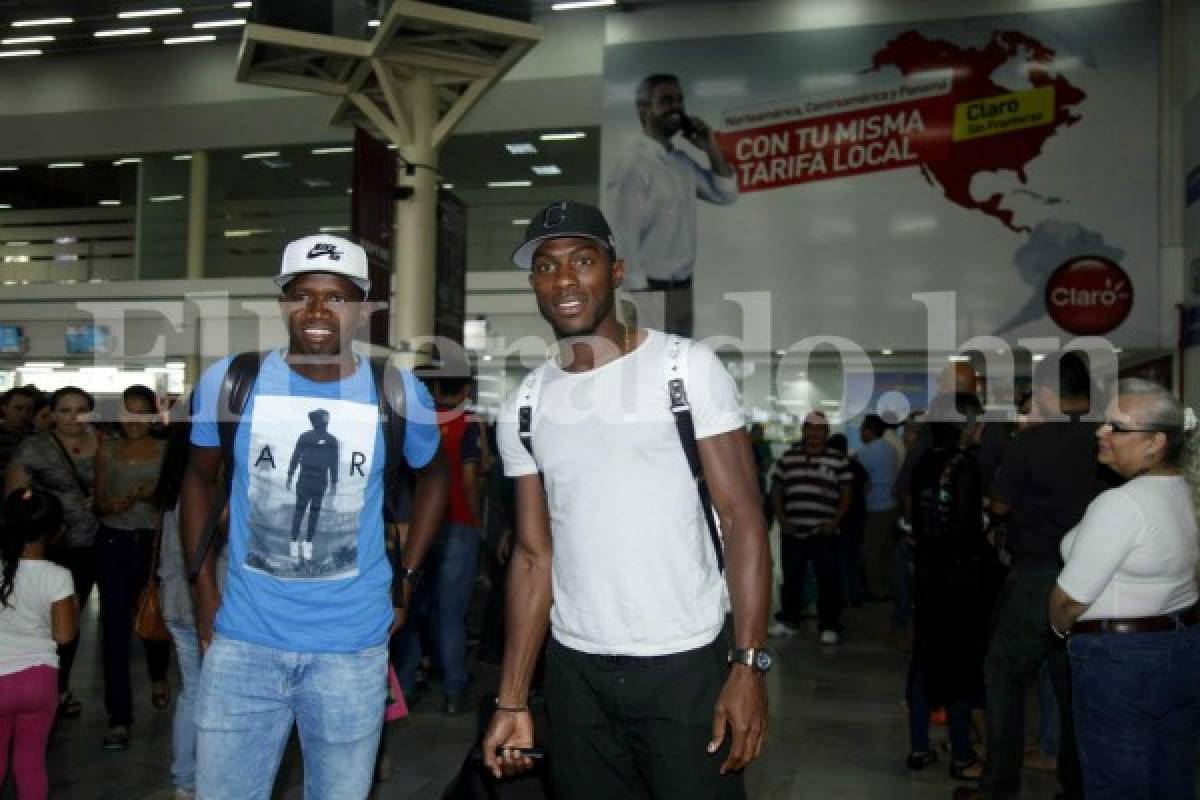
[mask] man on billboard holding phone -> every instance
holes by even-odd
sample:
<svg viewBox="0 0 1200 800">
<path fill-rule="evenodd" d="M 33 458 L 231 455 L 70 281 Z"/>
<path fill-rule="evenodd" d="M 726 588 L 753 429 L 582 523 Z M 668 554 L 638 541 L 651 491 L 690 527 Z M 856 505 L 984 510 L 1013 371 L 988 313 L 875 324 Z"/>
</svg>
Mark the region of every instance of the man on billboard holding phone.
<svg viewBox="0 0 1200 800">
<path fill-rule="evenodd" d="M 664 312 L 661 328 L 666 332 L 691 337 L 693 330 L 692 280 L 697 246 L 697 198 L 718 205 L 731 205 L 737 198 L 737 184 L 733 169 L 722 152 L 712 128 L 702 120 L 685 112 L 682 84 L 674 74 L 653 74 L 643 79 L 637 89 L 636 106 L 643 133 L 618 162 L 607 178 L 606 199 L 618 246 L 626 265 L 626 282 L 628 289 L 649 291 L 636 301 L 643 324 L 659 327 L 657 315 L 647 318 L 650 313 L 649 292 L 663 292 Z M 707 169 L 672 143 L 677 134 L 708 157 Z"/>
</svg>

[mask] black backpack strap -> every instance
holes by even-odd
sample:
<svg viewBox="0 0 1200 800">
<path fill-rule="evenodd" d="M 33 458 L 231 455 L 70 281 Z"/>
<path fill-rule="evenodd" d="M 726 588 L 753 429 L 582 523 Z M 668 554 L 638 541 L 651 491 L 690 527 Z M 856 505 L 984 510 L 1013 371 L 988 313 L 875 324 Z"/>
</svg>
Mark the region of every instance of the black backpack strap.
<svg viewBox="0 0 1200 800">
<path fill-rule="evenodd" d="M 385 516 L 396 517 L 399 512 L 395 508 L 397 501 L 402 500 L 394 494 L 405 490 L 402 478 L 407 463 L 404 454 L 406 435 L 406 398 L 405 384 L 402 372 L 390 364 L 388 358 L 371 358 L 370 363 L 376 391 L 378 408 L 385 444 L 384 489 Z M 390 502 L 392 511 L 388 512 Z"/>
<path fill-rule="evenodd" d="M 537 460 L 533 450 L 533 426 L 540 397 L 543 371 L 540 367 L 528 373 L 522 381 L 518 391 L 517 406 L 518 437 L 530 456 Z"/>
<path fill-rule="evenodd" d="M 717 565 L 720 572 L 724 572 L 724 549 L 718 521 L 715 514 L 710 491 L 707 486 L 695 434 L 693 419 L 686 389 L 687 343 L 680 336 L 671 335 L 668 340 L 666 351 L 667 356 L 665 367 L 670 406 L 680 441 L 696 486 L 714 550 Z"/>
<path fill-rule="evenodd" d="M 243 352 L 232 359 L 223 378 L 215 411 L 225 474 L 211 503 L 200 541 L 188 565 L 188 582 L 195 582 L 216 538 L 220 519 L 229 500 L 234 470 L 234 444 L 238 426 L 266 354 L 262 352 Z M 193 392 L 191 414 L 195 413 L 195 396 Z"/>
</svg>

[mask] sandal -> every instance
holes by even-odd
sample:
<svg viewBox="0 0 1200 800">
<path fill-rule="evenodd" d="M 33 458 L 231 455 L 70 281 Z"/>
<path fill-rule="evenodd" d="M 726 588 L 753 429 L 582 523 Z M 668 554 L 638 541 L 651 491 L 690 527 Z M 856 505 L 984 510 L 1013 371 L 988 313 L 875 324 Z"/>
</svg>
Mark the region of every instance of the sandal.
<svg viewBox="0 0 1200 800">
<path fill-rule="evenodd" d="M 951 778 L 957 781 L 968 782 L 973 782 L 979 780 L 982 774 L 983 766 L 982 762 L 977 758 L 972 758 L 966 762 L 951 762 L 949 770 L 949 774 Z"/>
<path fill-rule="evenodd" d="M 921 753 L 911 752 L 907 759 L 907 766 L 910 770 L 919 771 L 938 762 L 937 752 L 929 751 Z"/>
<path fill-rule="evenodd" d="M 76 719 L 80 717 L 82 710 L 82 705 L 69 691 L 62 694 L 58 703 L 57 716 L 63 719 Z"/>
<path fill-rule="evenodd" d="M 108 750 L 124 750 L 128 748 L 129 744 L 129 728 L 126 726 L 119 725 L 111 727 L 109 731 L 104 737 L 102 741 L 102 748 Z"/>
<path fill-rule="evenodd" d="M 154 708 L 158 710 L 165 710 L 170 705 L 171 693 L 169 684 L 165 681 L 157 681 L 152 684 L 151 699 L 151 703 Z"/>
</svg>

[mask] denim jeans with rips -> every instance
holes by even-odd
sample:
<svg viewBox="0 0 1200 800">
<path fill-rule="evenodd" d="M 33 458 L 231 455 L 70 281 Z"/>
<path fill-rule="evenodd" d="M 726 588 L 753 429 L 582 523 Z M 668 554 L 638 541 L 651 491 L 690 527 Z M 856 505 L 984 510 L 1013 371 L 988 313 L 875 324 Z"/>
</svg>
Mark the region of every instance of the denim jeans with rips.
<svg viewBox="0 0 1200 800">
<path fill-rule="evenodd" d="M 198 733 L 197 760 L 197 796 L 202 800 L 266 800 L 270 794 L 293 723 L 297 726 L 303 757 L 305 800 L 355 800 L 367 797 L 371 785 L 387 695 L 387 648 L 385 643 L 348 653 L 312 653 L 284 651 L 217 635 L 204 657 L 195 717 Z"/>
</svg>

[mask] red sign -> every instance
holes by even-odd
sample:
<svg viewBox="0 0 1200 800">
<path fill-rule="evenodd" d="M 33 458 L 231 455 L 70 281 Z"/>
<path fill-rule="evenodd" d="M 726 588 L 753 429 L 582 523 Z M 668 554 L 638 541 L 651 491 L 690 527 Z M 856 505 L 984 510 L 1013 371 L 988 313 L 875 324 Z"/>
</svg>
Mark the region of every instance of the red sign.
<svg viewBox="0 0 1200 800">
<path fill-rule="evenodd" d="M 1127 273 L 1113 261 L 1099 256 L 1081 256 L 1065 262 L 1052 275 L 1046 285 L 1044 297 L 1048 315 L 1064 330 L 1077 335 L 1102 335 L 1115 329 L 1127 318 L 1133 306 L 1134 294 L 1132 283 Z"/>
</svg>

